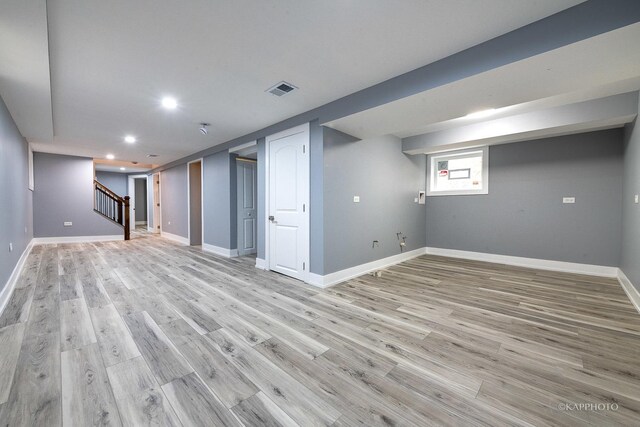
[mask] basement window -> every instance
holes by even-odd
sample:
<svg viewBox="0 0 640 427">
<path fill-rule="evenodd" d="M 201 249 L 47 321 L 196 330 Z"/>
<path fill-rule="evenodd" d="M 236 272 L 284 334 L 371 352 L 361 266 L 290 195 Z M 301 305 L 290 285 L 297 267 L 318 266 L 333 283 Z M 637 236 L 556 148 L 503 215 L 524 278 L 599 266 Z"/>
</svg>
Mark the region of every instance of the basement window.
<svg viewBox="0 0 640 427">
<path fill-rule="evenodd" d="M 480 147 L 480 148 L 452 151 L 427 155 L 427 195 L 432 196 L 488 194 L 488 147 Z"/>
</svg>

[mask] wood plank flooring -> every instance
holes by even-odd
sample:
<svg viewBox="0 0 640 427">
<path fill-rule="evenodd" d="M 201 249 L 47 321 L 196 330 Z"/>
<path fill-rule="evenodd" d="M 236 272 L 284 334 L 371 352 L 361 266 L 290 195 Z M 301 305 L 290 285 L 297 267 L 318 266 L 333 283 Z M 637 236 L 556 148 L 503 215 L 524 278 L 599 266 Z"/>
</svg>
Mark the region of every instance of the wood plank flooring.
<svg viewBox="0 0 640 427">
<path fill-rule="evenodd" d="M 274 426 L 575 425 L 640 425 L 640 318 L 616 280 L 425 256 L 384 270 L 382 277 L 363 276 L 323 291 L 277 274 L 257 270 L 252 258 L 224 259 L 144 233 L 137 233 L 132 241 L 36 246 L 28 258 L 10 302 L 0 318 L 0 424 L 9 426 L 60 425 Z"/>
</svg>

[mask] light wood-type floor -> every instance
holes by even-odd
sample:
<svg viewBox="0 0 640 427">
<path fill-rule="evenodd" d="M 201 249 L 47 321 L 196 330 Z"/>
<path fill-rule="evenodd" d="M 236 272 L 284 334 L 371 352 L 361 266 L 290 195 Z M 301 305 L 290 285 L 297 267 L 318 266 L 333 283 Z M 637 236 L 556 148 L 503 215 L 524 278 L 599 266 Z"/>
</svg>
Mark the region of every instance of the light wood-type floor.
<svg viewBox="0 0 640 427">
<path fill-rule="evenodd" d="M 257 270 L 252 259 L 224 259 L 150 235 L 139 234 L 132 241 L 36 246 L 29 256 L 10 303 L 0 318 L 0 422 L 10 426 L 103 425 L 266 426 L 521 425 L 640 425 L 640 318 L 615 280 L 424 256 L 387 269 L 381 277 L 364 276 L 327 290 L 319 290 L 274 273 Z"/>
</svg>

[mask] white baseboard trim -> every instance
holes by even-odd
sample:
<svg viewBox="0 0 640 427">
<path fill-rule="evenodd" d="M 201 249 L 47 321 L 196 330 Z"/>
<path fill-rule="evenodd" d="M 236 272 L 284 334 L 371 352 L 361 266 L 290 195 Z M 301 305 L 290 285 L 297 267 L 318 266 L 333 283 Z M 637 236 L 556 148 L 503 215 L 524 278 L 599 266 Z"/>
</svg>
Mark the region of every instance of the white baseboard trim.
<svg viewBox="0 0 640 427">
<path fill-rule="evenodd" d="M 10 299 L 17 282 L 18 277 L 19 277 L 26 260 L 34 245 L 34 238 L 28 244 L 15 266 L 8 280 L 5 285 L 0 292 L 0 316 L 4 310 Z"/>
<path fill-rule="evenodd" d="M 137 221 L 136 220 L 135 225 L 146 225 L 147 223 L 147 221 Z"/>
<path fill-rule="evenodd" d="M 266 259 L 256 258 L 256 262 L 255 267 L 262 270 L 267 270 Z"/>
<path fill-rule="evenodd" d="M 229 249 L 209 244 L 203 243 L 202 248 L 205 252 L 209 252 L 218 255 L 229 258 L 238 256 L 238 249 Z"/>
<path fill-rule="evenodd" d="M 391 266 L 425 254 L 427 248 L 420 248 L 415 250 L 410 251 L 384 258 L 374 261 L 349 268 L 325 275 L 321 275 L 310 273 L 308 284 L 322 288 L 326 288 L 373 271 Z"/>
<path fill-rule="evenodd" d="M 588 275 L 606 277 L 618 277 L 618 268 L 614 267 L 566 262 L 529 258 L 494 254 L 428 247 L 426 254 L 434 255 L 495 263 L 536 269 Z"/>
<path fill-rule="evenodd" d="M 101 236 L 72 236 L 50 237 L 38 237 L 33 239 L 33 244 L 51 244 L 74 243 L 97 242 L 106 241 L 119 241 L 124 240 L 124 235 L 103 235 Z"/>
<path fill-rule="evenodd" d="M 160 233 L 161 238 L 162 237 L 168 239 L 180 244 L 185 245 L 189 245 L 189 241 L 188 238 L 162 231 Z"/>
<path fill-rule="evenodd" d="M 640 314 L 640 291 L 634 286 L 630 280 L 621 269 L 618 269 L 618 274 L 617 278 L 623 289 L 638 312 Z"/>
</svg>

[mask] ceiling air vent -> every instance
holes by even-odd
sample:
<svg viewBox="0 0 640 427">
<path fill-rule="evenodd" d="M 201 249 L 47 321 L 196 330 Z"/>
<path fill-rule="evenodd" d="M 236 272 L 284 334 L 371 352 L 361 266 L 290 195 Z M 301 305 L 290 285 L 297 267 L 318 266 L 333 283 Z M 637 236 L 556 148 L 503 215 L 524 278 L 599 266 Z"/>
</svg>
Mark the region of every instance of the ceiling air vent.
<svg viewBox="0 0 640 427">
<path fill-rule="evenodd" d="M 159 156 L 156 154 L 147 154 L 148 159 L 149 158 L 154 158 Z"/>
<path fill-rule="evenodd" d="M 284 81 L 281 82 L 268 89 L 267 92 L 277 96 L 282 96 L 287 94 L 291 92 L 296 89 L 297 89 L 297 87 L 291 84 Z"/>
</svg>

